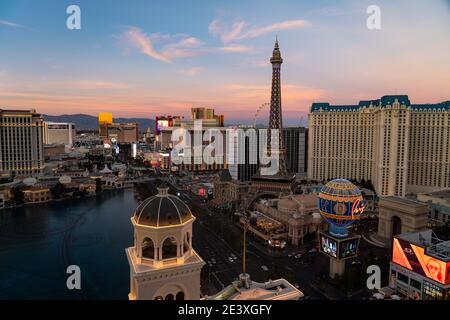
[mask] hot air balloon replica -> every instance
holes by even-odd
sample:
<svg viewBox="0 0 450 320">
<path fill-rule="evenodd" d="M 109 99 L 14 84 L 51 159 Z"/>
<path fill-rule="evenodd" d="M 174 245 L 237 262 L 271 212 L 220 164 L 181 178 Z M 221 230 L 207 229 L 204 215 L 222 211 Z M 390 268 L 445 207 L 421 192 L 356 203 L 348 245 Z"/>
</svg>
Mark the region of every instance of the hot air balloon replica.
<svg viewBox="0 0 450 320">
<path fill-rule="evenodd" d="M 329 231 L 320 233 L 320 251 L 330 257 L 330 277 L 334 278 L 341 275 L 345 272 L 345 260 L 356 256 L 359 243 L 360 236 L 349 234 L 349 226 L 359 219 L 364 210 L 364 202 L 360 189 L 348 180 L 342 179 L 336 179 L 327 183 L 320 191 L 318 203 L 320 213 L 325 220 L 329 223 Z"/>
</svg>

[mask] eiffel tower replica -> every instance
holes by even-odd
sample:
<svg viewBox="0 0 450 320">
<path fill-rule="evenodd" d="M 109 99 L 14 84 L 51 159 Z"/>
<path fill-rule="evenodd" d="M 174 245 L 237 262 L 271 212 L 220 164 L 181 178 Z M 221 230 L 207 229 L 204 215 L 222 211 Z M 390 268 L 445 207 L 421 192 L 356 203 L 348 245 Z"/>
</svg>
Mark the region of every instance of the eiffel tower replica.
<svg viewBox="0 0 450 320">
<path fill-rule="evenodd" d="M 292 194 L 295 187 L 295 174 L 289 172 L 286 165 L 286 151 L 284 143 L 282 119 L 281 92 L 281 64 L 283 63 L 277 38 L 270 61 L 272 65 L 272 84 L 269 125 L 267 140 L 267 146 L 269 154 L 272 156 L 278 153 L 278 171 L 272 175 L 265 175 L 261 173 L 261 169 L 252 177 L 249 191 L 239 208 L 239 213 L 245 213 L 253 200 L 260 194 L 271 194 L 279 197 Z M 271 130 L 278 129 L 279 138 L 277 143 L 274 144 L 275 148 L 271 150 Z"/>
</svg>

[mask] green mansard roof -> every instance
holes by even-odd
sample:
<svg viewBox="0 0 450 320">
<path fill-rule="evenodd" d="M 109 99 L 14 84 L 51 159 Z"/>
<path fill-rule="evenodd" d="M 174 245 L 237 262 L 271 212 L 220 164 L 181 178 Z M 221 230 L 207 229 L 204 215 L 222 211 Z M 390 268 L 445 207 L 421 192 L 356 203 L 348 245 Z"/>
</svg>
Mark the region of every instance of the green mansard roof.
<svg viewBox="0 0 450 320">
<path fill-rule="evenodd" d="M 414 110 L 426 110 L 430 109 L 439 110 L 450 110 L 450 101 L 447 101 L 435 104 L 411 104 L 408 95 L 387 95 L 375 100 L 366 100 L 360 101 L 358 105 L 331 105 L 325 102 L 319 103 L 313 103 L 311 107 L 311 112 L 320 111 L 356 111 L 362 108 L 369 107 L 370 105 L 382 108 L 392 104 L 397 99 L 401 105 L 405 105 L 410 108 Z"/>
</svg>

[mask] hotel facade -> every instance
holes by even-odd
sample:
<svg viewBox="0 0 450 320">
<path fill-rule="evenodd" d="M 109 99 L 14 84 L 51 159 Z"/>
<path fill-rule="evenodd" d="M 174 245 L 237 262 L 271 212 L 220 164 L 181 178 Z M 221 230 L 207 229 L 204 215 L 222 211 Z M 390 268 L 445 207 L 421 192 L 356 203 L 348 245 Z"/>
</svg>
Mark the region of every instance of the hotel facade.
<svg viewBox="0 0 450 320">
<path fill-rule="evenodd" d="M 450 112 L 450 101 L 434 104 L 411 104 L 407 95 L 398 95 L 394 96 L 383 96 L 380 100 L 362 101 L 357 105 L 331 105 L 327 103 L 313 103 L 309 115 L 308 168 L 308 177 L 317 180 L 325 180 L 340 177 L 348 179 L 371 181 L 378 195 L 383 196 L 393 195 L 404 196 L 408 193 L 428 192 L 449 187 L 450 173 Z"/>
<path fill-rule="evenodd" d="M 44 166 L 43 143 L 43 135 L 44 125 L 43 116 L 34 110 L 8 110 L 0 109 L 0 175 L 13 175 L 36 176 L 43 173 Z"/>
<path fill-rule="evenodd" d="M 69 147 L 72 147 L 76 135 L 75 124 L 73 123 L 66 123 L 48 122 L 44 122 L 44 144 L 48 145 L 53 144 L 62 144 Z"/>
</svg>

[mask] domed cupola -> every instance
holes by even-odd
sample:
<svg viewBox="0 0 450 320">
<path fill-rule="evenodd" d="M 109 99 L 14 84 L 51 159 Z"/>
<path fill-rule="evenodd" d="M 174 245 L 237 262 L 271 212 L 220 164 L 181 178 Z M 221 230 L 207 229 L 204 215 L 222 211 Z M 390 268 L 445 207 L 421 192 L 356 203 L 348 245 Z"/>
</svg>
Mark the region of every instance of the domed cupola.
<svg viewBox="0 0 450 320">
<path fill-rule="evenodd" d="M 134 246 L 127 248 L 126 252 L 131 271 L 130 292 L 129 298 L 135 300 L 181 300 L 200 299 L 200 272 L 205 263 L 192 247 L 192 228 L 195 218 L 188 206 L 179 198 L 170 194 L 168 185 L 164 183 L 158 187 L 158 194 L 146 199 L 137 207 L 131 220 L 134 230 Z"/>
<path fill-rule="evenodd" d="M 134 215 L 135 222 L 139 225 L 154 227 L 165 227 L 182 224 L 193 218 L 193 216 L 188 206 L 176 196 L 169 194 L 169 187 L 165 184 L 163 184 L 158 187 L 158 194 L 148 198 L 141 203 L 136 209 Z"/>
</svg>

